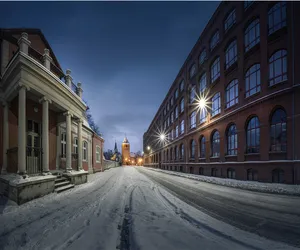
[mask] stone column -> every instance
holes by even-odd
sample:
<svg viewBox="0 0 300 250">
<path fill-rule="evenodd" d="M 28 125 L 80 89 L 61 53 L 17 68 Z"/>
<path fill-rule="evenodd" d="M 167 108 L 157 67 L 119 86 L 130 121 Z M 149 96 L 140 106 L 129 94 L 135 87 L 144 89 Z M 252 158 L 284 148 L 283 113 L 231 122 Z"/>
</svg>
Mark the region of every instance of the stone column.
<svg viewBox="0 0 300 250">
<path fill-rule="evenodd" d="M 28 54 L 28 47 L 29 47 L 31 43 L 28 39 L 28 34 L 24 32 L 21 35 L 21 36 L 18 41 L 18 43 L 20 51 L 26 54 Z"/>
<path fill-rule="evenodd" d="M 72 156 L 71 147 L 72 149 L 71 140 L 71 130 L 72 124 L 71 120 L 72 114 L 69 112 L 67 112 L 65 113 L 66 117 L 66 171 L 72 171 Z"/>
<path fill-rule="evenodd" d="M 23 84 L 19 84 L 20 88 L 19 90 L 18 105 L 18 173 L 21 175 L 26 174 L 26 90 L 29 90 L 29 88 Z"/>
<path fill-rule="evenodd" d="M 78 170 L 82 170 L 82 126 L 83 120 L 79 118 L 78 121 Z"/>
<path fill-rule="evenodd" d="M 47 97 L 42 97 L 44 98 L 40 99 L 40 104 L 41 102 L 43 107 L 42 116 L 42 147 L 43 151 L 42 158 L 42 168 L 44 173 L 48 173 L 49 171 L 49 103 L 51 103 L 51 99 L 50 101 Z"/>
<path fill-rule="evenodd" d="M 57 134 L 56 139 L 56 170 L 59 170 L 61 158 L 61 131 L 60 126 L 61 125 L 57 124 L 56 129 L 56 136 Z"/>
<path fill-rule="evenodd" d="M 52 62 L 52 58 L 50 57 L 50 53 L 49 49 L 44 48 L 46 49 L 44 49 L 43 60 L 43 65 L 49 70 L 50 70 L 51 62 Z"/>
<path fill-rule="evenodd" d="M 66 70 L 65 82 L 68 87 L 71 88 L 72 86 L 71 87 L 72 83 L 71 70 L 69 69 Z"/>
<path fill-rule="evenodd" d="M 1 174 L 6 174 L 7 172 L 7 151 L 9 148 L 9 131 L 8 114 L 8 105 L 5 101 L 3 104 L 3 163 L 2 167 Z"/>
</svg>

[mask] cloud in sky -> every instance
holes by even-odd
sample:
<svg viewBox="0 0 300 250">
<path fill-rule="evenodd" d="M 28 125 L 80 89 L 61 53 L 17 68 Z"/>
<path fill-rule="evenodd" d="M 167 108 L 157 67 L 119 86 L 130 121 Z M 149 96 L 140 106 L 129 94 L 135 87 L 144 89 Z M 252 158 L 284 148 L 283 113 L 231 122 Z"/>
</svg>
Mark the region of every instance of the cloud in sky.
<svg viewBox="0 0 300 250">
<path fill-rule="evenodd" d="M 142 138 L 169 88 L 174 80 L 180 68 L 218 4 L 220 2 L 50 2 L 0 2 L 0 9 L 13 9 L 12 15 L 9 11 L 1 13 L 0 20 L 2 27 L 19 27 L 40 28 L 49 42 L 64 70 L 70 67 L 75 82 L 81 81 L 83 85 L 84 97 L 88 102 L 95 120 L 104 136 L 106 149 L 113 148 L 116 139 L 119 147 L 126 133 L 131 144 L 131 152 L 142 150 Z"/>
</svg>

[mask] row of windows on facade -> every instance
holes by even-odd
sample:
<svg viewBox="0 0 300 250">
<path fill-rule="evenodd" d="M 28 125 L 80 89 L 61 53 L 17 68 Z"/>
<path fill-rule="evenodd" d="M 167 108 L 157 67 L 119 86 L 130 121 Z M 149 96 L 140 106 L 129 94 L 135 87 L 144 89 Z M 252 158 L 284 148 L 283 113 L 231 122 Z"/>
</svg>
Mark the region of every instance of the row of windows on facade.
<svg viewBox="0 0 300 250">
<path fill-rule="evenodd" d="M 287 80 L 287 50 L 277 50 L 269 59 L 269 85 L 272 86 L 279 83 Z M 260 64 L 255 64 L 246 71 L 245 77 L 245 85 L 246 91 L 245 96 L 248 97 L 260 92 L 261 88 L 261 83 Z M 238 92 L 239 88 L 237 79 L 233 79 L 225 88 L 225 108 L 231 107 L 238 103 Z M 180 111 L 177 105 L 174 111 L 171 112 L 170 116 L 164 122 L 164 129 L 168 128 L 178 117 L 180 112 L 181 114 L 184 110 L 184 96 L 180 102 Z M 220 113 L 221 113 L 221 96 L 220 91 L 212 96 L 211 101 L 211 113 L 212 117 Z M 202 96 L 207 86 L 206 82 L 206 75 L 204 74 L 200 79 L 199 84 L 200 96 Z M 190 114 L 190 127 L 191 129 L 196 127 L 196 110 Z M 190 104 L 194 102 L 196 95 L 196 88 L 195 86 L 190 90 L 189 100 Z M 205 122 L 207 117 L 207 108 L 200 110 L 200 123 Z M 170 133 L 170 138 L 178 138 L 178 124 L 175 130 Z M 184 132 L 184 121 L 181 121 L 181 127 L 180 134 Z"/>
<path fill-rule="evenodd" d="M 66 148 L 67 142 L 66 137 L 66 133 L 62 133 L 61 136 L 61 157 L 64 158 L 66 157 Z M 83 141 L 82 147 L 82 151 L 83 161 L 87 161 L 88 157 L 88 145 L 87 141 Z M 78 138 L 75 137 L 74 139 L 73 148 L 73 156 L 76 157 L 77 157 L 78 153 Z M 100 162 L 101 160 L 101 150 L 100 146 L 96 146 L 96 162 Z"/>
<path fill-rule="evenodd" d="M 269 9 L 268 16 L 268 33 L 269 35 L 282 28 L 286 26 L 286 2 L 279 2 Z M 260 42 L 260 24 L 258 18 L 254 20 L 246 27 L 244 37 L 244 44 L 245 52 L 247 52 L 253 47 Z M 237 40 L 235 39 L 228 45 L 225 51 L 225 69 L 227 69 L 234 64 L 237 60 Z M 210 68 L 211 80 L 212 83 L 217 80 L 220 76 L 220 59 L 218 56 L 213 62 Z M 224 26 L 226 31 L 232 27 L 236 22 L 236 18 L 235 9 L 230 12 L 225 20 Z M 213 50 L 219 42 L 219 31 L 216 31 L 212 37 L 210 41 L 210 49 Z M 174 95 L 173 99 L 173 95 L 165 108 L 164 107 L 163 114 L 165 115 L 170 108 L 174 103 L 174 98 L 177 99 L 179 94 L 178 93 L 178 89 L 176 89 Z M 281 65 L 274 65 L 274 69 L 270 69 L 270 77 L 273 76 L 273 81 L 270 82 L 270 86 L 276 84 L 276 81 L 280 81 L 276 76 L 276 69 Z M 202 65 L 205 61 L 207 57 L 206 49 L 203 49 L 199 57 L 199 65 Z M 203 91 L 206 87 L 206 74 L 203 74 L 200 78 L 200 86 L 200 91 Z M 192 64 L 194 65 L 190 68 L 189 75 L 191 79 L 196 73 L 196 64 Z M 184 80 L 182 80 L 179 87 L 180 91 L 184 91 Z M 249 97 L 251 94 L 251 90 L 249 90 Z"/>
<path fill-rule="evenodd" d="M 286 116 L 286 112 L 281 108 L 277 108 L 273 113 L 270 120 L 270 152 L 286 152 L 287 139 Z M 259 153 L 260 147 L 260 124 L 259 120 L 257 116 L 253 116 L 247 123 L 246 128 L 246 153 Z M 226 155 L 237 155 L 238 146 L 237 133 L 237 129 L 235 124 L 230 124 L 226 131 Z M 220 157 L 220 134 L 218 130 L 214 130 L 211 135 L 211 157 Z M 169 150 L 164 151 L 164 159 L 168 161 L 172 159 L 176 160 L 179 159 L 183 159 L 184 155 L 184 144 L 174 147 L 174 154 L 173 152 L 173 148 L 170 149 L 170 159 L 169 156 Z M 199 158 L 205 158 L 206 148 L 206 139 L 204 136 L 200 136 L 199 143 Z M 196 150 L 196 142 L 193 138 L 190 142 L 190 147 L 189 154 L 190 158 L 194 158 Z"/>
<path fill-rule="evenodd" d="M 272 182 L 277 183 L 283 183 L 284 181 L 284 171 L 281 169 L 273 169 L 272 172 Z M 252 181 L 258 181 L 258 171 L 254 169 L 249 168 L 248 170 L 247 168 L 247 180 Z M 173 171 L 178 171 L 183 172 L 183 166 L 162 166 L 162 169 Z M 235 169 L 231 167 L 227 169 L 227 173 L 226 177 L 230 179 L 236 179 L 236 173 Z M 210 176 L 215 177 L 219 177 L 219 172 L 217 168 L 211 168 L 210 171 Z M 195 168 L 191 166 L 190 168 L 189 166 L 188 172 L 191 174 L 198 174 L 195 172 Z M 205 168 L 201 167 L 197 170 L 199 175 L 204 175 L 204 169 Z"/>
</svg>

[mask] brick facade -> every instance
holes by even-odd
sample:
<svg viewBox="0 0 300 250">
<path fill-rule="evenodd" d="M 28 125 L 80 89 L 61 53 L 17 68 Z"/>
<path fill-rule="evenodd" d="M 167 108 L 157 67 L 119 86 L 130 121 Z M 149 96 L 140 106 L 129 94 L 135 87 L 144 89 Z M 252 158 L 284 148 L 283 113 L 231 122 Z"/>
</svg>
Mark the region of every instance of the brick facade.
<svg viewBox="0 0 300 250">
<path fill-rule="evenodd" d="M 145 165 L 171 170 L 246 180 L 256 180 L 266 182 L 300 183 L 300 134 L 299 130 L 300 126 L 300 60 L 295 56 L 295 52 L 300 50 L 294 45 L 300 43 L 300 31 L 294 27 L 300 20 L 295 14 L 300 10 L 300 4 L 289 2 L 283 7 L 286 11 L 286 19 L 282 18 L 282 27 L 273 32 L 268 30 L 272 25 L 268 23 L 268 13 L 277 2 L 254 2 L 246 9 L 243 2 L 222 2 L 215 12 L 186 60 L 143 138 L 145 156 Z M 196 92 L 200 96 L 200 87 L 199 80 L 206 73 L 206 92 L 208 99 L 207 117 L 205 122 L 200 123 L 200 112 L 196 112 L 196 128 L 190 128 L 191 123 L 190 116 L 195 109 L 196 104 L 188 102 L 190 90 L 195 86 Z M 286 52 L 286 78 L 272 86 L 270 78 L 271 58 L 276 52 L 281 50 Z M 286 140 L 279 143 L 281 148 L 286 141 L 286 147 L 282 150 L 275 149 L 271 145 L 271 134 L 272 118 L 275 112 L 280 109 L 285 113 L 284 122 L 280 123 L 285 128 L 281 132 L 285 134 Z M 260 76 L 256 77 L 260 90 L 248 96 L 246 86 L 246 75 L 249 69 L 255 64 L 259 65 Z M 259 42 L 251 47 L 249 51 L 245 51 L 246 30 L 255 19 L 259 19 Z M 178 127 L 184 119 L 184 133 L 175 138 L 168 138 L 167 142 L 156 145 L 154 134 L 158 128 L 163 130 L 167 135 Z M 249 131 L 248 124 L 252 117 L 257 117 L 259 122 L 257 131 L 259 139 L 257 152 L 250 152 L 252 134 Z M 233 80 L 237 80 L 237 103 L 229 107 L 225 107 L 229 91 L 226 92 L 226 88 Z M 236 41 L 237 48 L 236 59 L 231 66 L 226 68 L 226 50 L 232 41 Z M 228 128 L 235 124 L 237 145 L 236 153 L 228 154 L 229 141 Z M 180 101 L 184 97 L 184 109 L 169 127 L 164 125 L 176 106 L 180 107 Z M 220 113 L 212 116 L 212 98 L 216 93 L 220 93 Z M 211 68 L 217 57 L 220 61 L 220 75 L 215 81 L 211 81 L 212 72 Z M 226 32 L 224 27 L 226 19 L 233 9 L 235 10 L 236 22 Z M 219 131 L 219 151 L 217 156 L 213 156 L 213 136 L 215 131 Z M 212 36 L 219 30 L 219 42 L 213 49 L 209 49 Z M 200 145 L 199 138 L 205 137 L 205 157 L 200 158 Z M 184 144 L 184 155 L 175 157 L 174 150 L 179 147 Z M 203 63 L 199 61 L 199 56 L 204 49 L 206 53 L 206 59 Z M 190 78 L 189 71 L 193 65 L 196 65 L 196 73 Z M 195 155 L 192 154 L 192 140 L 195 140 Z M 180 92 L 179 85 L 184 80 L 184 90 Z M 174 98 L 174 105 L 170 104 L 170 98 Z M 177 88 L 178 90 L 178 99 L 174 97 Z M 166 106 L 170 106 L 169 110 L 165 113 Z M 251 78 L 251 83 L 255 81 Z M 251 136 L 247 138 L 247 133 Z M 147 149 L 148 145 L 151 149 Z"/>
</svg>

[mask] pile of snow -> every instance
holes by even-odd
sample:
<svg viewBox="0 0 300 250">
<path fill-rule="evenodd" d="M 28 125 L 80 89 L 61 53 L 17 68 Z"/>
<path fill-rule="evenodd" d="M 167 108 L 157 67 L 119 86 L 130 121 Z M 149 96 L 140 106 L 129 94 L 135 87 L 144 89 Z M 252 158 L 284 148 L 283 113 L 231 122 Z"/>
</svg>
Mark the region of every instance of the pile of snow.
<svg viewBox="0 0 300 250">
<path fill-rule="evenodd" d="M 167 170 L 162 170 L 160 169 L 148 168 L 154 171 L 161 172 L 168 174 L 182 177 L 194 180 L 201 181 L 214 184 L 230 187 L 248 190 L 260 192 L 272 193 L 290 195 L 300 196 L 300 185 L 293 185 L 273 183 L 263 183 L 255 181 L 243 181 L 239 180 L 222 178 L 206 176 L 190 174 L 186 173 L 169 171 Z"/>
</svg>

